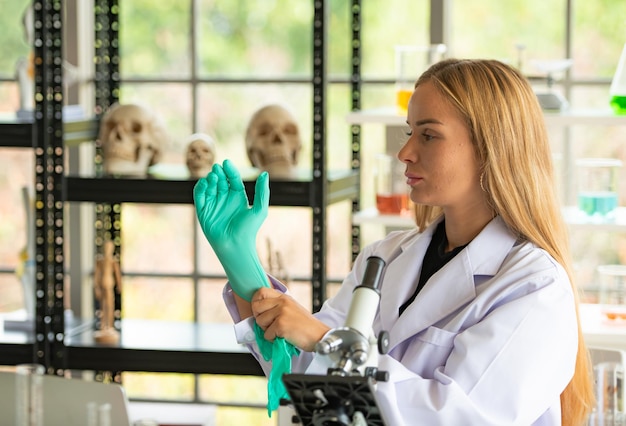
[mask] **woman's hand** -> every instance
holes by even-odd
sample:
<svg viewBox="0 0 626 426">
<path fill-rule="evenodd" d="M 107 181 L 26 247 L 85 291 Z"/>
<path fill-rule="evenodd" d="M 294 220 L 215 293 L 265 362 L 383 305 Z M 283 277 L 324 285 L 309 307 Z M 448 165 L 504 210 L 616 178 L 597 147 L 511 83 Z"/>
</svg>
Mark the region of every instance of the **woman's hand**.
<svg viewBox="0 0 626 426">
<path fill-rule="evenodd" d="M 331 329 L 316 318 L 305 308 L 290 296 L 271 288 L 262 288 L 254 293 L 251 302 L 252 311 L 257 323 L 264 331 L 264 338 L 272 342 L 276 337 L 282 337 L 295 346 L 305 351 L 312 352 L 317 342 Z"/>
</svg>

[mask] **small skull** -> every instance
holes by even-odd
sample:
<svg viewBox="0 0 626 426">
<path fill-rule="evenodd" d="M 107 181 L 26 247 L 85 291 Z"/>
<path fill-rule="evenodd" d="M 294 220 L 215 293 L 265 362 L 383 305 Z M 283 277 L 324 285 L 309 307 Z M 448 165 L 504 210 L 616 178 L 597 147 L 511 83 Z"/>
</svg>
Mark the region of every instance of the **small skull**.
<svg viewBox="0 0 626 426">
<path fill-rule="evenodd" d="M 293 115 L 285 108 L 279 105 L 272 104 L 261 108 L 254 113 L 249 122 L 245 138 L 248 157 L 253 166 L 262 170 L 268 171 L 272 178 L 288 178 L 293 177 L 302 145 L 298 126 Z"/>
<path fill-rule="evenodd" d="M 214 140 L 209 135 L 201 133 L 195 133 L 190 136 L 187 141 L 186 160 L 186 164 L 191 178 L 201 178 L 206 176 L 210 171 L 214 163 L 216 156 L 216 149 Z"/>
<path fill-rule="evenodd" d="M 136 104 L 113 104 L 103 116 L 99 134 L 99 139 L 102 146 L 104 171 L 106 175 L 146 177 L 149 167 L 159 161 L 164 147 L 169 141 L 169 137 L 165 127 L 159 117 L 153 112 L 147 108 Z"/>
</svg>

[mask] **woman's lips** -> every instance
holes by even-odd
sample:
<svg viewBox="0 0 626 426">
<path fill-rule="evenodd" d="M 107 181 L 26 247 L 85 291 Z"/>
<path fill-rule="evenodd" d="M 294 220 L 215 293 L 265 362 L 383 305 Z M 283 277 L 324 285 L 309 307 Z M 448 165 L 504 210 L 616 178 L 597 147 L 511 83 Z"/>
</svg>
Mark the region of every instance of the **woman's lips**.
<svg viewBox="0 0 626 426">
<path fill-rule="evenodd" d="M 405 175 L 407 179 L 406 181 L 408 186 L 413 186 L 417 184 L 423 180 L 423 178 L 419 176 L 407 174 L 405 174 Z"/>
</svg>

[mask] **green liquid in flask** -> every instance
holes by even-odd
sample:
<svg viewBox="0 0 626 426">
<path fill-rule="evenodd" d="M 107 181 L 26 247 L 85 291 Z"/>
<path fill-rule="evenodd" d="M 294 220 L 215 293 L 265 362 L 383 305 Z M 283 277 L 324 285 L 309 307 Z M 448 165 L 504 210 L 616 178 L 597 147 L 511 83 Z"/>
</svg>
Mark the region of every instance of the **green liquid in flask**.
<svg viewBox="0 0 626 426">
<path fill-rule="evenodd" d="M 622 115 L 626 114 L 626 95 L 616 95 L 611 97 L 610 104 L 616 114 L 618 114 Z"/>
</svg>

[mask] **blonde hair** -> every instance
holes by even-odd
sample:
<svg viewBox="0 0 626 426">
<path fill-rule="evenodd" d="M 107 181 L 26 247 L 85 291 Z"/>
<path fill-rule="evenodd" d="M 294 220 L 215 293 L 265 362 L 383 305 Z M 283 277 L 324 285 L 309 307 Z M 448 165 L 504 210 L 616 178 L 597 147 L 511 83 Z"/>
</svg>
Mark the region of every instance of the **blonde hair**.
<svg viewBox="0 0 626 426">
<path fill-rule="evenodd" d="M 435 64 L 417 80 L 415 87 L 427 81 L 432 83 L 460 112 L 466 121 L 481 169 L 481 185 L 487 194 L 490 206 L 516 234 L 544 249 L 567 270 L 573 290 L 578 311 L 578 293 L 573 278 L 568 231 L 563 219 L 555 189 L 551 153 L 542 111 L 535 95 L 527 80 L 514 68 L 495 60 L 464 60 L 448 59 Z M 578 350 L 574 376 L 561 395 L 562 424 L 567 426 L 584 424 L 594 402 L 590 357 L 581 330 L 578 312 Z M 416 223 L 422 229 L 443 213 L 440 207 L 415 205 Z"/>
</svg>

